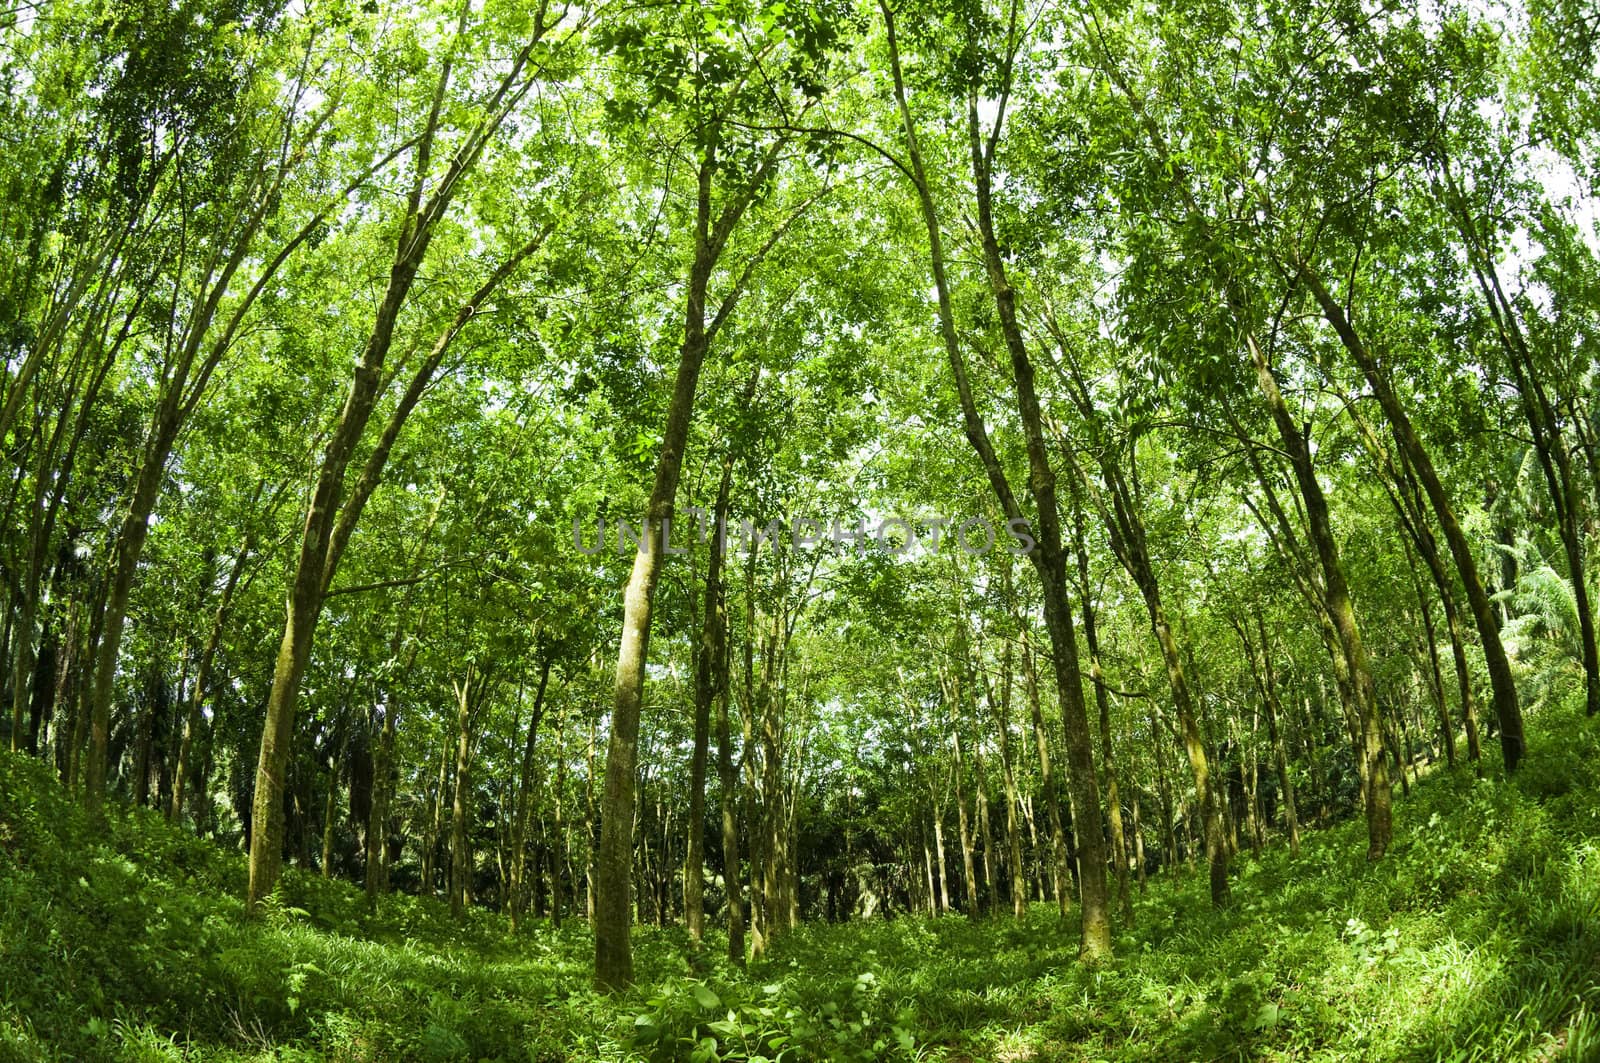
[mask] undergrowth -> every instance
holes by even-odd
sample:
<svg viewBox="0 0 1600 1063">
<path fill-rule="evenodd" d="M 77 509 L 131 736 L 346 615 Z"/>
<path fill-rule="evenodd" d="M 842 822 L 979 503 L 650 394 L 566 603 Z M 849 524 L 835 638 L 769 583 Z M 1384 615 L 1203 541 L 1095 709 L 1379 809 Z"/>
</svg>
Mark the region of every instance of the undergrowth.
<svg viewBox="0 0 1600 1063">
<path fill-rule="evenodd" d="M 1368 865 L 1359 821 L 1308 834 L 1298 858 L 1278 844 L 1258 857 L 1240 856 L 1230 909 L 1212 911 L 1202 875 L 1158 876 L 1137 900 L 1135 925 L 1118 928 L 1115 960 L 1092 968 L 1076 963 L 1076 927 L 1041 904 L 1022 919 L 915 918 L 801 927 L 745 972 L 726 963 L 715 932 L 696 956 L 682 930 L 636 930 L 637 987 L 619 997 L 601 997 L 588 984 L 592 942 L 583 923 L 535 924 L 513 939 L 500 918 L 479 910 L 457 925 L 436 901 L 394 895 L 371 909 L 355 887 L 290 870 L 281 893 L 253 922 L 243 914 L 244 859 L 172 828 L 154 813 L 118 811 L 98 833 L 38 762 L 0 755 L 0 1061 L 335 1060 L 441 1062 L 574 1060 L 1600 1060 L 1600 732 L 1569 715 L 1532 735 L 1531 754 L 1513 782 L 1439 769 L 1396 804 L 1395 844 L 1386 860 Z"/>
</svg>

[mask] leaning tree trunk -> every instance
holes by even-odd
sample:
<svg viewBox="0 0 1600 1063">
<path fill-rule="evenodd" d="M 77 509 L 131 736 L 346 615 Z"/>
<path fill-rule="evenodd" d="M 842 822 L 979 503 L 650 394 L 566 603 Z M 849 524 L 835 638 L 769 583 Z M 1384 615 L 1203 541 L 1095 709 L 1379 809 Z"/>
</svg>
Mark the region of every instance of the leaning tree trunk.
<svg viewBox="0 0 1600 1063">
<path fill-rule="evenodd" d="M 295 710 L 319 618 L 339 562 L 366 504 L 382 477 L 388 457 L 408 417 L 427 390 L 451 344 L 505 279 L 536 251 L 550 231 L 548 227 L 497 266 L 449 322 L 415 372 L 367 457 L 355 484 L 346 497 L 346 475 L 388 380 L 385 365 L 398 321 L 440 221 L 485 148 L 533 82 L 523 76 L 536 46 L 546 29 L 542 13 L 536 17 L 531 40 L 522 47 L 486 102 L 486 114 L 465 134 L 444 175 L 435 181 L 429 163 L 453 63 L 447 58 L 435 88 L 426 128 L 417 142 L 415 169 L 386 286 L 339 416 L 322 453 L 290 584 L 285 625 L 274 668 L 258 760 L 246 903 L 249 912 L 276 886 L 282 863 L 283 785 L 290 754 Z M 464 33 L 467 11 L 464 7 L 458 36 Z"/>
<path fill-rule="evenodd" d="M 1309 532 L 1321 565 L 1327 617 L 1337 633 L 1337 642 L 1348 668 L 1348 677 L 1359 729 L 1357 751 L 1366 768 L 1364 780 L 1365 806 L 1369 837 L 1368 860 L 1382 859 L 1392 838 L 1391 788 L 1382 753 L 1382 730 L 1370 668 L 1351 601 L 1332 528 L 1328 507 L 1314 468 L 1307 438 L 1296 426 L 1281 393 L 1265 353 L 1250 334 L 1244 338 L 1255 367 L 1259 387 L 1300 487 Z"/>
<path fill-rule="evenodd" d="M 1216 793 L 1211 761 L 1200 727 L 1189 675 L 1185 671 L 1182 655 L 1164 606 L 1159 582 L 1149 555 L 1138 500 L 1123 473 L 1108 458 L 1099 463 L 1111 506 L 1101 508 L 1114 553 L 1138 587 L 1164 663 L 1179 725 L 1179 736 L 1193 775 L 1200 810 L 1209 874 L 1210 897 L 1214 907 L 1226 907 L 1230 898 L 1228 871 L 1229 854 L 1221 804 Z M 1087 391 L 1080 391 L 1079 401 L 1088 412 Z M 1105 692 L 1097 682 L 1097 692 L 1103 697 Z"/>
<path fill-rule="evenodd" d="M 1583 537 L 1580 527 L 1580 494 L 1559 414 L 1551 401 L 1519 321 L 1517 308 L 1504 290 L 1494 263 L 1494 249 L 1482 243 L 1480 227 L 1468 210 L 1464 193 L 1449 165 L 1449 158 L 1441 153 L 1436 156 L 1448 210 L 1461 237 L 1468 262 L 1484 300 L 1519 398 L 1550 496 L 1559 535 L 1566 556 L 1579 626 L 1580 649 L 1585 676 L 1586 714 L 1600 715 L 1600 644 L 1591 607 Z M 1507 771 L 1513 770 L 1525 749 L 1520 713 L 1513 720 L 1500 719 L 1502 747 Z"/>
<path fill-rule="evenodd" d="M 1066 744 L 1069 800 L 1081 859 L 1079 886 L 1082 909 L 1080 952 L 1092 961 L 1112 954 L 1104 835 L 1100 827 L 1099 796 L 1072 611 L 1066 590 L 1066 577 L 1054 472 L 1050 468 L 1033 368 L 1016 316 L 1015 301 L 994 229 L 990 197 L 990 168 L 996 138 L 991 138 L 986 151 L 978 137 L 976 97 L 972 97 L 968 109 L 978 227 L 991 297 L 1010 358 L 1016 407 L 1027 443 L 1030 491 L 1036 512 L 1030 556 L 1040 579 Z M 906 140 L 907 154 L 929 242 L 929 258 L 937 298 L 940 333 L 959 398 L 966 435 L 977 454 L 1003 512 L 1013 528 L 1029 527 L 981 418 L 967 372 L 965 351 L 957 334 L 945 264 L 941 226 L 907 98 L 892 10 L 884 1 L 879 6 L 884 21 L 896 102 Z"/>
<path fill-rule="evenodd" d="M 1387 376 L 1362 341 L 1340 305 L 1309 266 L 1300 263 L 1301 274 L 1345 348 L 1358 365 L 1377 398 L 1395 438 L 1430 501 L 1462 581 L 1483 649 L 1490 678 L 1506 770 L 1514 771 L 1525 749 L 1521 712 L 1510 665 L 1502 643 L 1492 603 L 1480 577 L 1474 552 L 1462 529 L 1429 455 Z M 1587 694 L 1590 714 L 1600 711 L 1600 661 L 1596 657 L 1594 628 L 1591 616 L 1583 633 Z M 1575 552 L 1569 548 L 1569 556 L 1576 556 L 1575 578 L 1582 603 L 1586 606 L 1581 547 Z"/>
</svg>

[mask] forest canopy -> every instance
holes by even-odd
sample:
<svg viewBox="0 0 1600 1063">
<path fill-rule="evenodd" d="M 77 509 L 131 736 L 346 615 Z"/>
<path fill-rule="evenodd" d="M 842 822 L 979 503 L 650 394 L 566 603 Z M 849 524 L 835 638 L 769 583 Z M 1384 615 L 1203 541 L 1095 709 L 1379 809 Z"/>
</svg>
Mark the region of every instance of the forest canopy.
<svg viewBox="0 0 1600 1063">
<path fill-rule="evenodd" d="M 98 847 L 226 861 L 194 888 L 253 950 L 274 922 L 336 902 L 380 940 L 415 913 L 438 947 L 558 949 L 565 981 L 640 1030 L 594 1037 L 660 1058 L 844 1058 L 804 1033 L 804 991 L 758 1053 L 729 1001 L 778 961 L 827 967 L 825 926 L 959 916 L 976 954 L 1013 924 L 1082 980 L 1179 946 L 1146 925 L 1194 884 L 1194 919 L 1236 920 L 1282 881 L 1417 882 L 1420 847 L 1441 845 L 1433 904 L 1471 855 L 1535 821 L 1571 897 L 1596 897 L 1593 812 L 1559 802 L 1591 786 L 1600 704 L 1595 534 L 1600 491 L 1600 17 L 1575 0 L 1509 2 L 877 0 L 459 0 L 57 0 L 0 11 L 0 596 L 1 871 L 17 913 L 42 911 L 53 866 L 69 885 Z M 197 1037 L 204 1013 L 246 1029 L 253 1004 L 195 1004 L 181 1022 L 119 997 L 20 922 L 2 987 L 32 963 L 67 972 L 75 1037 Z M 1396 1053 L 1464 1039 L 1489 1053 L 1543 1035 L 1579 1059 L 1596 1027 L 1598 940 L 1584 930 L 1523 1029 L 1437 1030 Z M 1213 992 L 1214 1026 L 1126 1058 L 1258 1058 L 1293 1025 L 1279 982 Z M 304 968 L 274 974 L 296 1003 L 256 1024 L 263 1053 L 294 1042 L 343 1058 L 432 1058 L 415 1045 L 357 1050 L 303 1024 Z M 908 1018 L 874 1035 L 858 981 L 855 1059 L 957 1049 Z M 1384 950 L 1385 899 L 1340 930 L 1339 948 Z M 24 1009 L 0 1001 L 0 1025 L 25 1059 L 45 1052 Z M 1055 1058 L 1089 1034 L 1053 1029 L 1022 1058 Z M 687 1019 L 648 993 L 693 982 Z M 1451 835 L 1497 801 L 1499 833 Z"/>
</svg>

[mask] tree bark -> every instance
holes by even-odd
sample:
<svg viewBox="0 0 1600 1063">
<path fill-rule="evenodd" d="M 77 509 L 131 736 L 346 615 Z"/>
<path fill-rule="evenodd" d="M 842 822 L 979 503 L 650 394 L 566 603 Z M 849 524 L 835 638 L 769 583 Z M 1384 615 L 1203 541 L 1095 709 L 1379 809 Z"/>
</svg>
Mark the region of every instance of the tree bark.
<svg viewBox="0 0 1600 1063">
<path fill-rule="evenodd" d="M 968 100 L 969 137 L 977 202 L 977 223 L 991 295 L 1010 359 L 1017 409 L 1027 443 L 1030 491 L 1035 505 L 1034 548 L 1029 554 L 1042 583 L 1045 617 L 1067 743 L 1068 793 L 1082 864 L 1079 883 L 1082 911 L 1080 953 L 1092 962 L 1111 954 L 1105 839 L 1099 825 L 1099 797 L 1073 617 L 1068 598 L 1054 475 L 1049 463 L 1033 369 L 1016 316 L 1014 292 L 1009 283 L 994 230 L 990 197 L 990 167 L 1004 114 L 998 117 L 986 148 L 978 134 L 976 96 Z M 907 153 L 929 241 L 930 264 L 935 283 L 941 336 L 957 389 L 967 438 L 979 457 L 1006 518 L 1016 527 L 1028 526 L 976 406 L 953 316 L 939 220 L 907 101 L 893 15 L 886 2 L 879 5 L 885 24 L 895 96 L 906 140 Z"/>
<path fill-rule="evenodd" d="M 735 761 L 729 719 L 729 690 L 726 636 L 724 632 L 720 653 L 719 673 L 715 703 L 718 747 L 717 762 L 719 780 L 724 884 L 728 907 L 728 954 L 730 962 L 742 967 L 745 962 L 745 920 L 742 887 L 738 824 L 739 773 Z M 726 616 L 725 588 L 723 594 L 724 601 L 719 607 Z"/>
<path fill-rule="evenodd" d="M 548 227 L 500 264 L 457 312 L 416 370 L 368 455 L 356 484 L 346 496 L 346 474 L 386 384 L 384 369 L 397 323 L 441 219 L 486 146 L 533 83 L 523 73 L 546 28 L 541 12 L 535 19 L 533 37 L 519 52 L 487 101 L 485 116 L 463 137 L 443 176 L 431 175 L 429 163 L 453 63 L 447 58 L 435 88 L 430 115 L 417 147 L 416 166 L 386 286 L 341 411 L 322 453 L 289 589 L 286 620 L 274 668 L 259 756 L 253 804 L 247 911 L 275 887 L 281 869 L 283 821 L 282 796 L 298 696 L 311 653 L 315 629 L 337 568 L 367 500 L 376 488 L 401 429 L 430 384 L 452 342 L 505 279 L 543 243 Z M 456 35 L 465 33 L 466 9 Z M 431 180 L 433 191 L 423 200 Z"/>
<path fill-rule="evenodd" d="M 1357 754 L 1367 767 L 1364 774 L 1369 861 L 1383 858 L 1392 837 L 1390 782 L 1382 754 L 1382 730 L 1371 673 L 1343 571 L 1327 505 L 1313 465 L 1307 437 L 1295 425 L 1279 389 L 1266 354 L 1249 333 L 1244 338 L 1255 368 L 1258 384 L 1293 469 L 1304 503 L 1309 533 L 1321 565 L 1326 612 L 1338 636 L 1338 643 L 1348 667 L 1352 697 L 1359 727 Z"/>
<path fill-rule="evenodd" d="M 709 153 L 700 166 L 696 241 L 682 345 L 653 486 L 645 516 L 644 541 L 636 555 L 624 598 L 623 632 L 618 655 L 613 708 L 602 799 L 601 840 L 596 864 L 595 977 L 598 988 L 617 991 L 633 982 L 633 963 L 629 936 L 632 883 L 633 816 L 638 730 L 655 588 L 660 576 L 661 555 L 667 544 L 684 449 L 686 445 L 700 370 L 706 353 L 705 298 L 710 275 L 721 246 L 713 243 L 710 225 L 711 187 L 714 162 Z"/>
<path fill-rule="evenodd" d="M 705 789 L 709 751 L 712 703 L 718 691 L 717 665 L 724 659 L 723 643 L 725 622 L 722 583 L 724 536 L 731 487 L 732 451 L 723 457 L 721 477 L 714 506 L 704 591 L 704 615 L 695 663 L 694 726 L 684 878 L 684 907 L 690 939 L 698 947 L 704 936 L 704 857 Z M 751 388 L 759 377 L 751 375 Z"/>
<path fill-rule="evenodd" d="M 1269 637 L 1263 613 L 1257 601 L 1255 614 L 1260 642 L 1260 656 L 1261 664 L 1258 681 L 1268 717 L 1269 737 L 1273 750 L 1274 762 L 1278 778 L 1287 834 L 1292 854 L 1299 855 L 1300 841 L 1295 791 L 1288 765 L 1286 745 L 1280 732 L 1281 705 L 1278 695 Z"/>
<path fill-rule="evenodd" d="M 999 729 L 1002 782 L 1006 800 L 1006 866 L 1013 917 L 1021 920 L 1026 910 L 1026 884 L 1023 868 L 1023 850 L 1019 820 L 1019 799 L 1011 747 L 1010 710 L 1012 675 L 1011 643 L 1008 639 L 1003 647 L 998 705 L 993 705 L 992 688 L 988 688 Z M 1009 565 L 1006 571 L 1006 580 L 1009 587 Z"/>
<path fill-rule="evenodd" d="M 1578 617 L 1582 664 L 1585 676 L 1586 713 L 1590 716 L 1600 715 L 1600 651 L 1587 582 L 1583 538 L 1578 524 L 1581 501 L 1559 415 L 1544 386 L 1533 353 L 1523 333 L 1514 304 L 1506 295 L 1494 264 L 1492 249 L 1482 245 L 1462 191 L 1450 167 L 1448 158 L 1441 150 L 1437 156 L 1446 206 L 1462 238 L 1467 260 L 1482 294 L 1518 394 L 1555 513 L 1558 531 L 1568 563 L 1570 582 Z M 1496 715 L 1507 772 L 1513 771 L 1525 750 L 1520 712 L 1507 717 L 1497 698 Z"/>
<path fill-rule="evenodd" d="M 477 711 L 488 690 L 489 676 L 487 671 L 469 662 L 463 679 L 454 684 L 457 701 L 457 738 L 451 820 L 451 861 L 449 885 L 451 916 L 458 921 L 464 918 L 467 905 L 471 902 L 473 872 L 475 867 L 470 836 L 473 805 L 471 772 L 474 748 Z"/>
<path fill-rule="evenodd" d="M 1486 659 L 1506 769 L 1513 772 L 1525 751 L 1522 717 L 1510 665 L 1502 643 L 1492 603 L 1481 580 L 1475 556 L 1428 454 L 1388 377 L 1362 341 L 1344 311 L 1311 268 L 1301 262 L 1300 273 L 1348 353 L 1360 368 L 1380 405 L 1407 463 L 1428 497 L 1462 581 Z M 1600 711 L 1600 659 L 1596 655 L 1596 635 L 1587 604 L 1581 549 L 1576 552 L 1577 566 L 1573 571 L 1583 624 L 1584 660 L 1590 715 Z"/>
<path fill-rule="evenodd" d="M 1067 848 L 1055 783 L 1030 637 L 1024 626 L 1022 636 L 1022 657 L 1026 694 L 1030 708 L 1034 739 L 1041 771 L 1041 795 L 1048 813 L 1051 859 L 1049 865 L 1054 896 L 1063 919 L 1067 916 L 1070 908 L 1070 873 L 1067 862 Z"/>
<path fill-rule="evenodd" d="M 544 701 L 554 657 L 547 650 L 540 664 L 540 674 L 526 735 L 518 782 L 518 793 L 510 845 L 510 886 L 509 909 L 510 926 L 513 933 L 518 929 L 521 917 L 527 906 L 526 874 L 528 833 L 534 794 L 536 787 L 535 757 L 538 728 L 544 712 Z"/>
<path fill-rule="evenodd" d="M 1090 656 L 1090 677 L 1094 686 L 1098 716 L 1109 825 L 1119 904 L 1125 924 L 1131 927 L 1134 923 L 1129 882 L 1127 851 L 1110 721 L 1109 698 L 1101 665 L 1096 613 L 1091 590 L 1085 526 L 1078 491 L 1074 490 L 1074 540 L 1084 623 L 1085 644 Z"/>
</svg>

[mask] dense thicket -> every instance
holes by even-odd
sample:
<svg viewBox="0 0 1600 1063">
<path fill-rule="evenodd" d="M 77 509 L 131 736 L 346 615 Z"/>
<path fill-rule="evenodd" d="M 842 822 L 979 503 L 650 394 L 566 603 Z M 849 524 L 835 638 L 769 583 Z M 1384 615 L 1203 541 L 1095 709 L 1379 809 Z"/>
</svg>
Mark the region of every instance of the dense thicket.
<svg viewBox="0 0 1600 1063">
<path fill-rule="evenodd" d="M 736 0 L 634 5 L 69 1 L 0 14 L 0 446 L 0 742 L 45 762 L 95 823 L 129 802 L 249 854 L 248 908 L 273 898 L 285 862 L 386 893 L 444 896 L 456 918 L 589 920 L 601 987 L 634 980 L 631 925 L 685 923 L 695 954 L 713 925 L 742 964 L 809 922 L 957 912 L 1025 918 L 1030 901 L 1057 905 L 1086 964 L 1113 956 L 1149 878 L 1204 860 L 1211 904 L 1229 906 L 1239 858 L 1359 816 L 1369 862 L 1410 843 L 1391 794 L 1439 768 L 1498 778 L 1600 710 L 1593 534 L 1600 503 L 1599 27 L 1580 3 L 1478 5 L 1210 0 L 1182 6 Z"/>
</svg>

